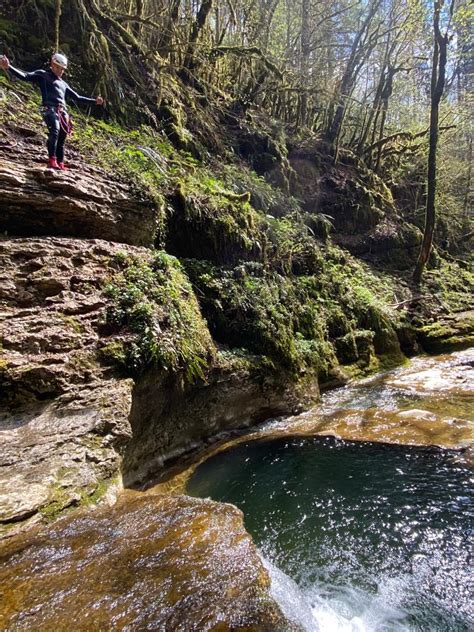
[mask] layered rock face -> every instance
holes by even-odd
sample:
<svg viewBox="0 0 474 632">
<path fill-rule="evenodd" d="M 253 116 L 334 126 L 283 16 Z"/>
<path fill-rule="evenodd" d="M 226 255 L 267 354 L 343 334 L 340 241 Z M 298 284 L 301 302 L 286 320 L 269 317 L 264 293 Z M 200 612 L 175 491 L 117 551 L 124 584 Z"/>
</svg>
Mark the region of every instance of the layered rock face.
<svg viewBox="0 0 474 632">
<path fill-rule="evenodd" d="M 0 463 L 0 518 L 4 525 L 57 512 L 68 505 L 79 502 L 95 492 L 103 481 L 110 481 L 120 470 L 119 447 L 131 434 L 128 418 L 131 404 L 132 380 L 117 377 L 110 368 L 100 363 L 97 355 L 105 303 L 101 287 L 110 273 L 108 261 L 118 252 L 130 247 L 105 242 L 54 238 L 0 240 L 0 327 L 2 342 L 0 365 L 0 431 L 3 448 Z"/>
<path fill-rule="evenodd" d="M 102 497 L 115 502 L 124 477 L 131 484 L 170 457 L 182 453 L 218 431 L 247 424 L 274 412 L 288 412 L 298 406 L 298 395 L 282 385 L 259 382 L 254 375 L 217 367 L 209 382 L 186 385 L 156 367 L 133 379 L 123 375 L 104 349 L 131 339 L 132 333 L 114 331 L 105 321 L 109 300 L 106 289 L 117 272 L 117 261 L 126 258 L 147 262 L 153 259 L 152 251 L 141 246 L 153 244 L 154 216 L 151 207 L 125 186 L 108 181 L 106 175 L 89 169 L 80 173 L 56 173 L 28 160 L 23 164 L 5 160 L 12 148 L 0 149 L 0 229 L 7 232 L 0 240 L 0 537 L 26 531 L 28 527 L 53 520 L 70 507 L 90 504 Z M 24 533 L 3 542 L 1 577 L 11 588 L 0 608 L 0 625 L 40 629 L 63 628 L 69 613 L 75 613 L 75 629 L 91 629 L 91 612 L 95 613 L 93 626 L 123 629 L 138 625 L 175 631 L 192 619 L 197 629 L 292 630 L 268 592 L 269 580 L 249 536 L 243 530 L 241 513 L 236 508 L 187 498 L 151 497 L 128 492 L 116 508 L 102 508 L 93 520 L 90 514 L 44 529 L 39 535 Z M 142 563 L 145 554 L 156 563 Z M 101 235 L 107 240 L 86 238 Z M 53 566 L 40 563 L 48 558 Z M 58 582 L 46 582 L 53 575 Z"/>
<path fill-rule="evenodd" d="M 258 380 L 244 371 L 215 370 L 209 381 L 183 387 L 179 381 L 159 370 L 150 370 L 135 382 L 119 375 L 115 369 L 102 361 L 101 349 L 115 339 L 104 325 L 107 300 L 102 289 L 114 273 L 111 263 L 118 254 L 139 256 L 145 261 L 151 254 L 145 249 L 102 241 L 49 237 L 45 238 L 13 238 L 0 241 L 0 327 L 2 342 L 0 365 L 0 434 L 3 448 L 0 460 L 0 521 L 9 531 L 21 523 L 55 516 L 64 508 L 84 502 L 102 492 L 123 472 L 127 484 L 133 484 L 158 467 L 168 458 L 195 447 L 204 439 L 221 431 L 244 426 L 273 414 L 291 412 L 302 406 L 297 392 L 280 384 Z M 122 451 L 127 456 L 122 466 Z"/>
<path fill-rule="evenodd" d="M 0 229 L 27 236 L 4 236 L 0 241 L 0 438 L 3 446 L 0 458 L 0 531 L 9 534 L 33 523 L 54 518 L 67 507 L 86 503 L 105 494 L 107 489 L 120 489 L 123 474 L 127 485 L 136 483 L 169 458 L 181 454 L 221 431 L 245 426 L 273 414 L 291 413 L 301 407 L 302 395 L 284 384 L 247 371 L 217 366 L 208 380 L 186 385 L 165 371 L 152 368 L 135 381 L 124 376 L 102 349 L 113 346 L 118 334 L 105 325 L 108 299 L 104 290 L 116 273 L 116 260 L 131 257 L 144 262 L 152 260 L 152 252 L 139 244 L 153 242 L 153 209 L 124 185 L 114 183 L 103 173 L 89 169 L 65 174 L 47 169 L 27 157 L 26 146 L 37 147 L 38 137 L 19 139 L 16 152 L 25 157 L 24 162 L 3 159 L 14 151 L 8 144 L 0 148 Z M 106 236 L 107 240 L 84 239 L 89 234 Z M 51 235 L 63 233 L 80 235 L 83 239 Z M 120 343 L 127 344 L 131 334 L 125 331 Z M 309 389 L 306 398 L 316 395 Z"/>
<path fill-rule="evenodd" d="M 176 381 L 152 369 L 139 380 L 134 389 L 130 421 L 133 436 L 125 447 L 123 461 L 123 478 L 125 486 L 141 484 L 160 469 L 165 461 L 201 445 L 204 440 L 220 437 L 223 432 L 245 428 L 274 416 L 299 412 L 315 401 L 319 394 L 318 384 L 314 380 L 296 386 L 292 383 L 287 384 L 262 372 L 215 366 L 205 382 L 201 381 L 184 389 Z"/>
<path fill-rule="evenodd" d="M 46 154 L 41 137 L 35 134 L 24 139 L 12 133 L 0 144 L 0 232 L 16 235 L 53 235 L 86 238 L 101 238 L 106 240 L 146 246 L 153 245 L 155 232 L 156 210 L 149 200 L 142 199 L 126 185 L 101 169 L 83 164 L 73 159 L 68 170 L 59 174 L 56 170 L 45 169 L 44 160 L 35 158 Z M 16 159 L 21 154 L 21 161 Z"/>
<path fill-rule="evenodd" d="M 72 149 L 71 169 L 65 173 L 46 169 L 39 157 L 45 155 L 43 136 L 33 130 L 4 126 L 0 148 L 0 230 L 5 234 L 0 243 L 0 432 L 2 446 L 0 461 L 0 530 L 9 533 L 37 521 L 54 518 L 66 507 L 88 501 L 104 493 L 107 488 L 120 487 L 121 446 L 131 437 L 129 418 L 133 380 L 121 377 L 100 361 L 99 352 L 106 300 L 102 288 L 111 274 L 110 262 L 118 252 L 147 254 L 146 250 L 112 242 L 142 245 L 153 245 L 156 210 L 153 205 L 103 170 L 82 164 Z M 91 237 L 102 237 L 108 241 L 86 240 Z"/>
</svg>

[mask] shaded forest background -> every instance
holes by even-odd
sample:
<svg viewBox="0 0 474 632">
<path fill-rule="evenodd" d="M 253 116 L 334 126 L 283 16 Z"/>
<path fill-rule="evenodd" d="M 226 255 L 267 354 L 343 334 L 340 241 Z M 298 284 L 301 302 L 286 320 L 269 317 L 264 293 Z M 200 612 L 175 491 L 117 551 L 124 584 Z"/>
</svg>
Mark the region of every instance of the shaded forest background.
<svg viewBox="0 0 474 632">
<path fill-rule="evenodd" d="M 423 229 L 425 211 L 431 71 L 433 52 L 433 4 L 416 0 L 117 0 L 6 0 L 0 15 L 1 48 L 22 68 L 31 69 L 44 64 L 53 50 L 59 49 L 71 57 L 70 81 L 91 94 L 101 93 L 107 100 L 106 115 L 130 124 L 149 123 L 165 131 L 175 144 L 202 158 L 207 152 L 220 153 L 228 151 L 227 129 L 241 130 L 250 123 L 265 140 L 265 152 L 240 144 L 239 151 L 250 156 L 253 168 L 263 175 L 267 169 L 264 156 L 270 155 L 284 164 L 289 145 L 316 140 L 334 163 L 350 156 L 380 176 L 392 192 L 404 219 Z M 439 2 L 441 28 L 449 39 L 446 83 L 439 116 L 440 140 L 438 153 L 437 226 L 435 241 L 439 250 L 459 256 L 472 237 L 473 45 L 474 6 L 466 0 L 458 0 L 452 14 Z M 288 189 L 288 173 L 275 184 Z"/>
</svg>

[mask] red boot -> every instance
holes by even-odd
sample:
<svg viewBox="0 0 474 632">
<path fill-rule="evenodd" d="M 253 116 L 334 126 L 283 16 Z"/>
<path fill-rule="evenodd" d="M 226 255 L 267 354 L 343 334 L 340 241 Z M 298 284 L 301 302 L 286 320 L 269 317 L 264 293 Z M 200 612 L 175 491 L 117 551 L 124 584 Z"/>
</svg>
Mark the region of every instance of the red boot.
<svg viewBox="0 0 474 632">
<path fill-rule="evenodd" d="M 63 171 L 66 171 L 67 169 L 67 168 L 63 162 L 59 162 L 61 163 L 58 163 L 58 168 Z"/>
<path fill-rule="evenodd" d="M 60 168 L 57 162 L 57 161 L 56 157 L 50 157 L 48 160 L 48 168 L 57 169 L 59 169 Z"/>
</svg>

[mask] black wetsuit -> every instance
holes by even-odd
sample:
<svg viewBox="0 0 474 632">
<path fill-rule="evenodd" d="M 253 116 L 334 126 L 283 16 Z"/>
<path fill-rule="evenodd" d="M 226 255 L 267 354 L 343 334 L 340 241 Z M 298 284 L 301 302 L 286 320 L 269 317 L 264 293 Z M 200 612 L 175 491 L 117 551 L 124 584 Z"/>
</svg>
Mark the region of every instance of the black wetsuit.
<svg viewBox="0 0 474 632">
<path fill-rule="evenodd" d="M 63 162 L 64 158 L 64 146 L 67 134 L 64 123 L 61 125 L 61 115 L 67 122 L 67 110 L 66 99 L 68 96 L 81 103 L 95 103 L 95 100 L 78 94 L 62 79 L 56 76 L 51 69 L 45 70 L 36 70 L 32 72 L 24 72 L 10 65 L 9 70 L 14 76 L 22 80 L 37 84 L 40 88 L 42 96 L 43 108 L 43 117 L 49 131 L 48 142 L 47 141 L 48 154 L 50 158 L 56 156 L 59 163 Z"/>
</svg>

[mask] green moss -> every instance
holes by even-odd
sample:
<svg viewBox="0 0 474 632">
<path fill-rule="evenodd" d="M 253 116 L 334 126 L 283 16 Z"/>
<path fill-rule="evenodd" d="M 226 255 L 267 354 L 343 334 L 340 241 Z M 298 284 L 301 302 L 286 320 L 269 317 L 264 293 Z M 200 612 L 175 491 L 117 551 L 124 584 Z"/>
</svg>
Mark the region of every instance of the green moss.
<svg viewBox="0 0 474 632">
<path fill-rule="evenodd" d="M 199 153 L 193 142 L 193 138 L 185 126 L 185 115 L 181 105 L 178 101 L 171 98 L 167 98 L 162 100 L 160 107 L 160 117 L 165 133 L 174 146 L 183 151 L 190 151 L 193 153 Z"/>
<path fill-rule="evenodd" d="M 179 256 L 209 259 L 219 263 L 226 261 L 233 262 L 248 258 L 262 259 L 265 245 L 265 221 L 252 207 L 248 202 L 249 194 L 240 194 L 228 190 L 225 183 L 206 168 L 202 166 L 182 174 L 169 198 L 172 208 L 169 213 L 167 245 L 170 250 Z"/>
<path fill-rule="evenodd" d="M 418 335 L 424 348 L 428 351 L 440 353 L 470 347 L 474 342 L 474 312 L 466 312 L 442 321 L 423 326 L 418 331 Z"/>
<path fill-rule="evenodd" d="M 227 164 L 222 169 L 222 178 L 226 186 L 233 189 L 238 193 L 248 192 L 251 205 L 257 210 L 276 217 L 280 217 L 300 211 L 298 200 L 279 189 L 271 185 L 261 176 L 254 171 L 243 165 L 237 165 Z"/>
<path fill-rule="evenodd" d="M 97 359 L 95 353 L 87 351 L 79 351 L 69 355 L 69 363 L 72 368 L 78 373 L 86 372 L 97 368 L 98 364 Z"/>
<path fill-rule="evenodd" d="M 266 270 L 262 265 L 246 264 L 233 269 L 221 269 L 206 263 L 189 260 L 185 264 L 200 297 L 203 310 L 213 334 L 218 341 L 234 347 L 244 347 L 251 353 L 268 357 L 273 363 L 296 377 L 309 370 L 323 374 L 335 360 L 333 349 L 326 338 L 324 323 L 318 315 L 318 307 L 298 284 L 297 278 L 286 278 L 277 273 Z"/>
<path fill-rule="evenodd" d="M 23 37 L 23 34 L 18 24 L 14 21 L 9 20 L 5 18 L 0 18 L 0 40 L 6 43 L 9 47 L 17 46 Z"/>
<path fill-rule="evenodd" d="M 323 260 L 321 248 L 312 235 L 310 229 L 295 215 L 290 215 L 284 219 L 267 218 L 268 226 L 267 233 L 268 243 L 268 259 L 270 264 L 285 274 L 292 274 L 305 275 L 320 272 L 323 268 Z"/>
<path fill-rule="evenodd" d="M 449 262 L 440 260 L 437 269 L 428 270 L 425 274 L 420 289 L 420 293 L 432 294 L 435 302 L 435 310 L 438 311 L 442 307 L 444 312 L 457 312 L 472 309 L 472 297 L 474 293 L 474 274 L 468 267 L 464 267 L 454 262 Z"/>
<path fill-rule="evenodd" d="M 91 506 L 96 504 L 105 496 L 109 489 L 119 483 L 119 479 L 118 475 L 107 479 L 102 479 L 94 486 L 86 490 L 81 490 L 81 498 L 78 504 L 81 506 Z"/>
<path fill-rule="evenodd" d="M 101 350 L 102 357 L 110 358 L 122 365 L 130 374 L 135 374 L 152 365 L 171 371 L 184 371 L 189 379 L 202 378 L 214 351 L 209 332 L 201 316 L 197 302 L 190 285 L 177 260 L 163 252 L 157 252 L 148 258 L 128 257 L 125 261 L 122 256 L 116 261 L 119 269 L 105 289 L 105 294 L 109 301 L 106 314 L 106 323 L 119 338 L 107 343 Z"/>
<path fill-rule="evenodd" d="M 115 340 L 108 343 L 98 349 L 98 354 L 99 358 L 107 363 L 115 363 L 121 366 L 127 366 L 128 360 L 124 342 L 119 340 Z"/>
<path fill-rule="evenodd" d="M 215 366 L 225 371 L 243 373 L 243 372 L 254 375 L 267 373 L 271 373 L 275 371 L 275 365 L 268 357 L 260 355 L 253 354 L 245 348 L 232 348 L 230 349 L 220 349 L 217 354 L 215 362 Z"/>
<path fill-rule="evenodd" d="M 85 329 L 84 325 L 80 321 L 77 317 L 71 316 L 66 314 L 58 313 L 58 316 L 68 328 L 74 332 L 79 334 L 84 333 Z"/>
<path fill-rule="evenodd" d="M 58 518 L 71 504 L 75 504 L 74 499 L 67 489 L 58 483 L 50 487 L 49 499 L 47 504 L 40 508 L 39 512 L 46 523 L 52 522 Z"/>
<path fill-rule="evenodd" d="M 63 468 L 58 474 L 58 482 L 50 488 L 50 493 L 48 502 L 38 510 L 44 522 L 49 524 L 53 522 L 63 515 L 67 514 L 79 506 L 91 506 L 97 504 L 105 495 L 112 486 L 118 484 L 119 480 L 118 476 L 102 479 L 97 482 L 90 485 L 86 488 L 80 488 L 74 489 L 67 486 L 63 486 L 59 481 L 67 475 L 71 470 L 68 468 Z"/>
</svg>

